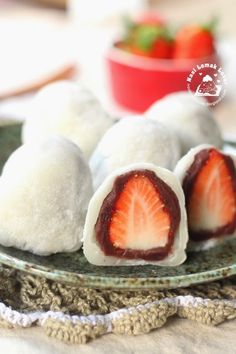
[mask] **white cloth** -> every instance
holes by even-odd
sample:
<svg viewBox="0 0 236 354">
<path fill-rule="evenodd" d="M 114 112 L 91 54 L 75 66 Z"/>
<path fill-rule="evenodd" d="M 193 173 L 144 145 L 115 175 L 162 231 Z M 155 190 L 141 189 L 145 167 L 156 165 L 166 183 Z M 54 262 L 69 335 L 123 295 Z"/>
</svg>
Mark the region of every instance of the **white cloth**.
<svg viewBox="0 0 236 354">
<path fill-rule="evenodd" d="M 41 328 L 32 328 L 11 330 L 7 329 L 0 329 L 0 353 L 3 354 L 111 354 L 147 354 L 223 354 L 231 354 L 235 353 L 236 339 L 235 333 L 236 327 L 236 320 L 226 322 L 216 327 L 211 327 L 187 320 L 174 318 L 169 320 L 165 326 L 148 334 L 135 337 L 124 336 L 111 334 L 104 336 L 85 345 L 68 345 L 46 336 Z"/>
</svg>

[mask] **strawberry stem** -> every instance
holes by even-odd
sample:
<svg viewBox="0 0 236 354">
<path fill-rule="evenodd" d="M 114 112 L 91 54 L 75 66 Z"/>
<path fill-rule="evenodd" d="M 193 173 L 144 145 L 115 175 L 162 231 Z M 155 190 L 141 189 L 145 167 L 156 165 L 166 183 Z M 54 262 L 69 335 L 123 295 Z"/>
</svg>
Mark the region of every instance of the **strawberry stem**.
<svg viewBox="0 0 236 354">
<path fill-rule="evenodd" d="M 138 47 L 144 51 L 148 52 L 152 47 L 154 43 L 157 39 L 161 38 L 165 39 L 169 41 L 171 39 L 168 31 L 167 28 L 153 25 L 148 25 L 150 26 L 144 25 L 146 26 L 141 26 L 137 29 L 137 33 L 136 42 Z"/>
<path fill-rule="evenodd" d="M 219 18 L 218 16 L 214 16 L 209 22 L 202 25 L 202 27 L 203 29 L 212 33 L 214 33 L 215 32 L 219 22 Z"/>
</svg>

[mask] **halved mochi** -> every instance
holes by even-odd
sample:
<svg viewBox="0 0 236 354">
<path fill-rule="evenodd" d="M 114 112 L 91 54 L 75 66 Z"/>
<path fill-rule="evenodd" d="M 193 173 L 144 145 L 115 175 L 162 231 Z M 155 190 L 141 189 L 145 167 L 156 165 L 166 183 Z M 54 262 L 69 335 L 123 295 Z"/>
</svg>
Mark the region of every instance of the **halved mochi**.
<svg viewBox="0 0 236 354">
<path fill-rule="evenodd" d="M 84 254 L 89 262 L 96 265 L 124 265 L 153 264 L 175 266 L 181 264 L 186 258 L 185 250 L 188 237 L 186 215 L 184 203 L 184 195 L 180 183 L 173 173 L 165 169 L 146 163 L 141 163 L 128 166 L 118 170 L 107 178 L 95 193 L 90 202 L 86 219 L 84 231 Z"/>
<path fill-rule="evenodd" d="M 40 255 L 47 255 L 59 252 L 71 252 L 80 248 L 85 218 L 89 201 L 92 195 L 92 182 L 89 168 L 83 157 L 79 148 L 67 139 L 54 136 L 40 143 L 28 143 L 22 146 L 13 153 L 5 164 L 0 181 L 0 243 L 5 246 L 13 246 Z"/>
<path fill-rule="evenodd" d="M 182 184 L 186 199 L 186 205 L 188 218 L 188 222 L 190 241 L 190 249 L 205 249 L 213 246 L 220 241 L 224 240 L 230 236 L 236 235 L 236 171 L 234 161 L 232 157 L 223 153 L 212 146 L 208 145 L 200 145 L 192 150 L 179 161 L 174 172 L 178 177 Z"/>
</svg>

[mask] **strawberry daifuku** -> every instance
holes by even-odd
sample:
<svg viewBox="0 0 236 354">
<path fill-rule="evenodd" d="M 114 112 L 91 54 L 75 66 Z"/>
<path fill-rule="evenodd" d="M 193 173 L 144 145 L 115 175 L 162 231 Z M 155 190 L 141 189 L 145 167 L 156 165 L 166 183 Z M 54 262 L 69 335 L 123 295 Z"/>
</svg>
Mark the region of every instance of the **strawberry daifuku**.
<svg viewBox="0 0 236 354">
<path fill-rule="evenodd" d="M 168 131 L 173 132 L 178 138 L 180 142 L 182 155 L 186 154 L 190 149 L 201 144 L 210 144 L 215 146 L 218 148 L 222 148 L 223 142 L 220 129 L 210 109 L 207 107 L 204 99 L 200 100 L 201 104 L 195 101 L 190 93 L 186 92 L 176 92 L 178 93 L 173 93 L 166 96 L 152 105 L 145 113 L 146 117 L 154 120 L 164 125 Z"/>
<path fill-rule="evenodd" d="M 89 159 L 98 142 L 105 132 L 113 123 L 112 118 L 105 112 L 100 103 L 91 92 L 84 87 L 82 83 L 76 83 L 68 81 L 57 81 L 42 88 L 36 95 L 33 100 L 29 111 L 23 126 L 22 135 L 22 139 L 24 143 L 37 141 L 41 141 L 55 134 L 62 136 L 70 140 L 80 147 L 86 159 Z"/>
<path fill-rule="evenodd" d="M 67 139 L 57 136 L 53 136 L 43 141 L 24 144 L 12 153 L 5 165 L 0 180 L 0 244 L 9 247 L 14 247 L 31 252 L 38 255 L 45 256 L 60 252 L 72 252 L 80 249 L 83 229 L 88 204 L 92 194 L 92 180 L 89 168 L 78 147 Z"/>
<path fill-rule="evenodd" d="M 131 116 L 122 118 L 119 122 L 113 125 L 103 136 L 92 155 L 90 161 L 90 165 L 92 172 L 95 190 L 103 181 L 106 177 L 116 169 L 135 163 L 144 162 L 153 164 L 170 169 L 173 169 L 180 157 L 180 149 L 179 142 L 173 133 L 169 131 L 160 123 L 150 119 L 150 120 L 142 116 Z"/>
<path fill-rule="evenodd" d="M 193 149 L 178 162 L 174 173 L 179 177 L 182 184 L 185 195 L 190 239 L 190 248 L 198 250 L 211 247 L 220 241 L 224 240 L 230 236 L 236 236 L 236 171 L 234 161 L 230 156 L 223 153 L 212 146 L 206 145 L 202 145 Z"/>
<path fill-rule="evenodd" d="M 180 183 L 173 173 L 165 169 L 146 163 L 138 163 L 118 170 L 107 178 L 95 193 L 90 202 L 84 230 L 84 253 L 89 262 L 96 265 L 123 265 L 152 264 L 176 266 L 182 263 L 186 258 L 185 250 L 188 237 L 186 215 L 184 203 L 184 195 Z"/>
</svg>

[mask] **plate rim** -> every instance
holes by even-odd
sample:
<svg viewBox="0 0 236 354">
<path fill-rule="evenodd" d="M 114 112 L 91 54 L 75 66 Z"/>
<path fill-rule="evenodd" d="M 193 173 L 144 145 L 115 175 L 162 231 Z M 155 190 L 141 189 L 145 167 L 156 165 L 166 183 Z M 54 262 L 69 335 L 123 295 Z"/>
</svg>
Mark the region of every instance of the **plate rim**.
<svg viewBox="0 0 236 354">
<path fill-rule="evenodd" d="M 55 281 L 64 283 L 70 285 L 84 288 L 107 289 L 114 289 L 127 291 L 132 290 L 163 290 L 174 289 L 197 285 L 218 280 L 235 275 L 236 275 L 236 263 L 226 266 L 202 272 L 173 276 L 155 277 L 132 277 L 106 276 L 106 282 L 104 282 L 104 276 L 77 273 L 56 269 L 52 271 L 47 266 L 35 264 L 1 252 L 0 255 L 0 266 L 3 264 L 26 273 L 31 274 Z M 132 280 L 136 281 L 132 285 Z"/>
</svg>

